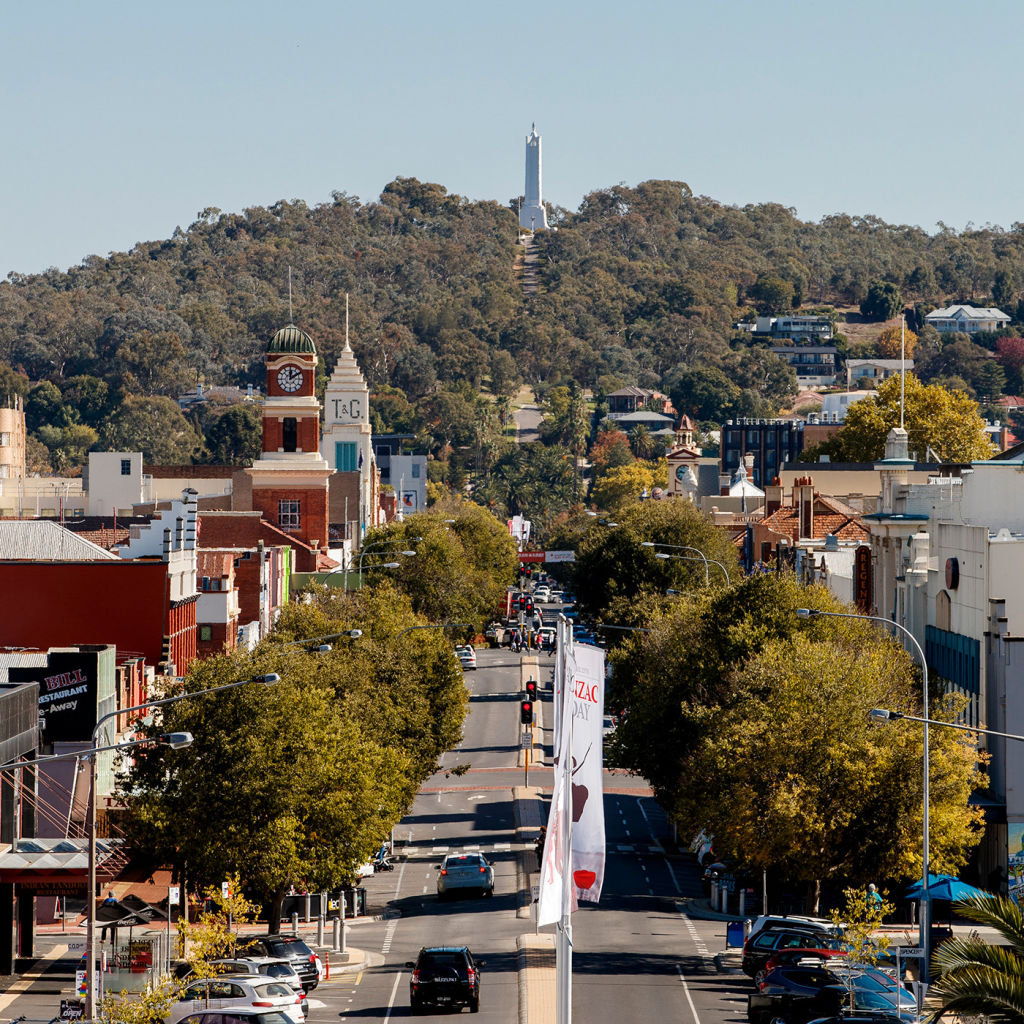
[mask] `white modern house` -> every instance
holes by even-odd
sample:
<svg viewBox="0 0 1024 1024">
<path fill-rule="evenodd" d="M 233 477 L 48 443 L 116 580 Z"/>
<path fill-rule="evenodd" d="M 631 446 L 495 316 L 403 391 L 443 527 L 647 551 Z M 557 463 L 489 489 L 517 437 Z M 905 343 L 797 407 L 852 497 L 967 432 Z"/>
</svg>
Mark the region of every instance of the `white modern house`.
<svg viewBox="0 0 1024 1024">
<path fill-rule="evenodd" d="M 904 367 L 909 374 L 914 371 L 914 362 L 911 358 L 905 361 L 898 359 L 846 359 L 847 385 L 848 389 L 866 379 L 873 383 L 881 381 L 903 371 Z"/>
<path fill-rule="evenodd" d="M 975 334 L 981 332 L 993 332 L 1008 325 L 1012 318 L 997 308 L 982 308 L 961 304 L 936 310 L 926 315 L 925 322 L 941 333 L 958 332 L 969 334 Z"/>
</svg>

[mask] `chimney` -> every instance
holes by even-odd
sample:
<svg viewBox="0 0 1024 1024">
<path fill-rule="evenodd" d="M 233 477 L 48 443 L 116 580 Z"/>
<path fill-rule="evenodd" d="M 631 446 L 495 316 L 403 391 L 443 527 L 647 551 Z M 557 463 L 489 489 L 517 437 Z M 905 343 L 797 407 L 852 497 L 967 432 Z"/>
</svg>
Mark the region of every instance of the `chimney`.
<svg viewBox="0 0 1024 1024">
<path fill-rule="evenodd" d="M 813 481 L 812 477 L 804 477 L 799 479 L 799 522 L 800 526 L 799 537 L 803 539 L 811 539 L 814 535 L 813 531 L 814 523 L 813 502 L 814 498 Z"/>
<path fill-rule="evenodd" d="M 772 479 L 772 483 L 765 488 L 765 515 L 770 515 L 781 507 L 783 494 L 783 488 L 777 476 Z"/>
</svg>

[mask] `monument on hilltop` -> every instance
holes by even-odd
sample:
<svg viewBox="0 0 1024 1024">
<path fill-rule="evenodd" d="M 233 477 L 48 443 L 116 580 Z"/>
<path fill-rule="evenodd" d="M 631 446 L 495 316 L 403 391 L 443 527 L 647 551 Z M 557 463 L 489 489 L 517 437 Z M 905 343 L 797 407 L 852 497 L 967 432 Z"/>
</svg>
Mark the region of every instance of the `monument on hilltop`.
<svg viewBox="0 0 1024 1024">
<path fill-rule="evenodd" d="M 548 228 L 545 210 L 542 199 L 541 150 L 541 140 L 534 123 L 530 133 L 526 138 L 525 181 L 524 201 L 520 211 L 520 226 L 529 230 L 539 230 Z"/>
</svg>

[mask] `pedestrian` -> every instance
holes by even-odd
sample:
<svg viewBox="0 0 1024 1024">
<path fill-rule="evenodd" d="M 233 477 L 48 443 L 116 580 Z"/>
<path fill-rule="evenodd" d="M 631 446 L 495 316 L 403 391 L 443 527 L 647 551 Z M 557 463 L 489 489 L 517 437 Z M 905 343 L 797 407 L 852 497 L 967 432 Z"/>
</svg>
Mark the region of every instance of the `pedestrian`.
<svg viewBox="0 0 1024 1024">
<path fill-rule="evenodd" d="M 868 887 L 867 892 L 867 904 L 869 912 L 880 913 L 883 901 L 881 894 L 879 893 L 875 884 L 871 883 Z"/>
</svg>

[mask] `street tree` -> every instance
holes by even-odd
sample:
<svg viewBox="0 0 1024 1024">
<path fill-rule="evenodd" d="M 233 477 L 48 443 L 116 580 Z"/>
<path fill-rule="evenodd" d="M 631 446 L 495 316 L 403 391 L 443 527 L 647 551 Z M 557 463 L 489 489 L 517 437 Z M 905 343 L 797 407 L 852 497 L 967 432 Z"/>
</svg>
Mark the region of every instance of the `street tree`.
<svg viewBox="0 0 1024 1024">
<path fill-rule="evenodd" d="M 595 482 L 591 492 L 591 499 L 598 508 L 613 515 L 638 501 L 644 492 L 649 493 L 656 486 L 665 486 L 665 478 L 657 476 L 649 464 L 642 462 L 635 462 L 628 465 L 611 468 Z"/>
<path fill-rule="evenodd" d="M 282 901 L 290 885 L 302 880 L 318 888 L 334 888 L 352 877 L 357 865 L 368 858 L 407 805 L 409 758 L 400 751 L 382 746 L 373 735 L 373 722 L 360 722 L 343 713 L 331 688 L 320 682 L 317 655 L 291 655 L 283 681 L 267 689 L 255 684 L 168 705 L 148 732 L 190 731 L 196 739 L 187 750 L 137 755 L 122 781 L 121 794 L 128 811 L 126 829 L 132 841 L 170 865 L 193 891 L 221 881 L 236 871 L 268 906 L 271 931 L 280 927 Z M 185 687 L 203 689 L 248 677 L 263 667 L 248 655 L 207 659 L 191 672 Z"/>
<path fill-rule="evenodd" d="M 672 500 L 634 501 L 616 513 L 617 527 L 605 526 L 589 516 L 581 520 L 572 575 L 581 611 L 606 621 L 616 621 L 608 613 L 617 602 L 620 607 L 634 603 L 644 594 L 662 596 L 667 589 L 703 591 L 706 585 L 705 565 L 697 552 L 704 552 L 707 558 L 724 563 L 732 579 L 738 576 L 736 551 L 726 536 L 702 513 L 690 503 Z M 711 565 L 711 582 L 716 585 L 725 582 L 721 570 Z M 658 551 L 683 557 L 662 559 L 656 557 Z M 643 547 L 643 541 L 654 542 L 658 547 Z M 680 550 L 679 545 L 693 547 L 696 551 Z"/>
<path fill-rule="evenodd" d="M 905 375 L 905 405 L 904 424 L 909 436 L 909 451 L 924 460 L 929 447 L 941 461 L 963 462 L 990 457 L 993 449 L 984 432 L 984 422 L 979 413 L 977 403 L 961 391 L 951 391 L 937 384 L 924 386 L 914 374 Z M 829 441 L 804 453 L 804 458 L 815 461 L 818 453 L 829 454 L 834 462 L 871 462 L 883 458 L 887 433 L 900 424 L 900 375 L 894 375 L 877 386 L 878 395 L 853 404 L 847 412 L 845 424 Z"/>
<path fill-rule="evenodd" d="M 249 465 L 260 456 L 262 441 L 262 415 L 260 407 L 251 403 L 239 403 L 229 407 L 211 423 L 205 432 L 204 443 L 208 460 L 213 464 L 244 466 Z"/>
<path fill-rule="evenodd" d="M 758 870 L 770 867 L 807 886 L 807 908 L 816 913 L 822 882 L 844 879 L 865 885 L 876 878 L 909 878 L 920 870 L 922 732 L 918 726 L 878 729 L 867 715 L 874 706 L 918 711 L 919 689 L 908 657 L 893 639 L 844 625 L 821 641 L 803 635 L 770 643 L 745 664 L 736 666 L 737 699 L 716 711 L 714 729 L 705 733 L 689 767 L 689 778 L 705 780 L 676 802 L 690 826 L 697 820 L 716 837 L 716 844 Z M 936 728 L 929 744 L 936 784 L 930 800 L 934 819 L 932 869 L 957 872 L 980 838 L 982 814 L 967 803 L 973 789 L 984 782 L 976 745 Z"/>
</svg>

